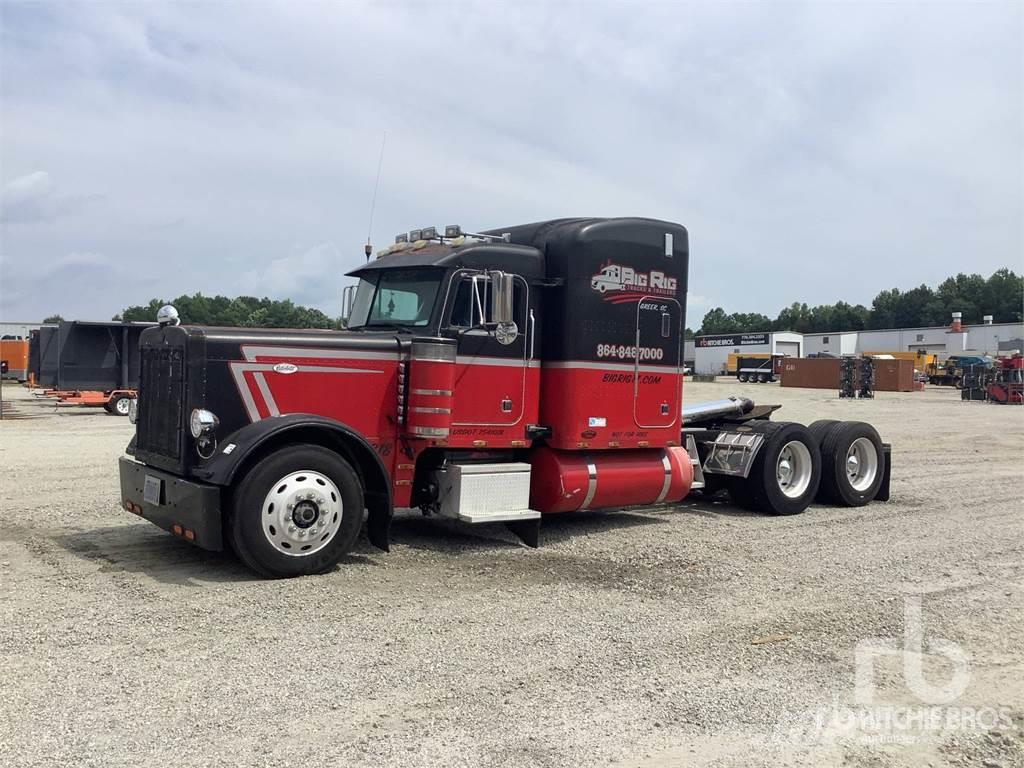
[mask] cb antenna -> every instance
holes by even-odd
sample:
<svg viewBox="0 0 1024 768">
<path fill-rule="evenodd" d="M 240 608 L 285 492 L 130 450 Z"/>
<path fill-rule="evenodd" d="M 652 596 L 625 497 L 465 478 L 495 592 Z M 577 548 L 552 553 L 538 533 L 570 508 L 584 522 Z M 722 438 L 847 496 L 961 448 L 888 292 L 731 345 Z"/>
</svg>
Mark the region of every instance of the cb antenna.
<svg viewBox="0 0 1024 768">
<path fill-rule="evenodd" d="M 383 133 L 375 184 L 373 192 L 369 217 L 368 232 L 364 251 L 367 262 L 372 254 L 371 236 L 376 202 L 380 181 L 386 141 L 386 129 Z"/>
</svg>

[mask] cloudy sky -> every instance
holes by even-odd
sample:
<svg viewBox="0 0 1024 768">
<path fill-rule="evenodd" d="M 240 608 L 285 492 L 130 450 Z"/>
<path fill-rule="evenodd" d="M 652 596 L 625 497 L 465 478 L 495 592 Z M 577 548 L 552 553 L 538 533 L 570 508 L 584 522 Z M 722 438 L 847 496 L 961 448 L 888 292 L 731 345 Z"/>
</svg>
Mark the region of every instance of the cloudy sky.
<svg viewBox="0 0 1024 768">
<path fill-rule="evenodd" d="M 0 181 L 3 191 L 0 285 L 0 319 L 29 321 L 51 314 L 105 320 L 124 306 L 191 292 L 284 296 L 338 315 L 343 272 L 360 264 L 383 131 L 388 137 L 371 239 L 381 247 L 402 229 L 451 223 L 483 229 L 566 215 L 643 215 L 679 221 L 691 233 L 690 326 L 711 306 L 773 314 L 791 302 L 869 301 L 881 288 L 937 282 L 952 272 L 1024 267 L 1024 112 L 1022 3 L 705 3 L 360 2 L 18 3 L 0 1 Z"/>
</svg>

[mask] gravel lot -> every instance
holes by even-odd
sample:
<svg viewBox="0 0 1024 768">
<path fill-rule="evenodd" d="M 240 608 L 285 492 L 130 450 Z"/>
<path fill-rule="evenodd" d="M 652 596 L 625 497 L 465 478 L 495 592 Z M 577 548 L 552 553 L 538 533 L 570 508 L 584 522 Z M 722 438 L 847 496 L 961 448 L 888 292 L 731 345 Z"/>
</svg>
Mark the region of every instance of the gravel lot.
<svg viewBox="0 0 1024 768">
<path fill-rule="evenodd" d="M 874 401 L 839 401 L 832 392 L 717 383 L 686 385 L 690 403 L 738 392 L 784 404 L 783 418 L 807 422 L 823 417 L 871 421 L 894 447 L 893 501 L 860 509 L 813 507 L 802 516 L 769 519 L 706 500 L 635 512 L 572 515 L 546 521 L 540 550 L 525 549 L 499 526 L 484 531 L 410 516 L 396 520 L 390 555 L 365 545 L 329 575 L 288 581 L 258 581 L 231 558 L 202 552 L 119 510 L 117 461 L 133 430 L 125 419 L 37 402 L 22 387 L 3 387 L 18 419 L 0 422 L 4 520 L 0 535 L 0 654 L 4 670 L 0 712 L 0 766 L 348 766 L 693 765 L 1024 766 L 1024 506 L 1022 502 L 1024 409 L 961 401 L 951 388 L 880 396 Z M 872 743 L 869 729 L 815 728 L 816 717 L 854 706 L 854 646 L 867 637 L 903 638 L 905 595 L 922 595 L 925 673 L 936 686 L 949 677 L 950 667 L 929 643 L 940 638 L 958 643 L 970 659 L 967 691 L 943 709 L 1002 711 L 999 723 L 919 734 L 912 744 Z M 876 665 L 876 706 L 921 707 L 895 656 Z"/>
</svg>

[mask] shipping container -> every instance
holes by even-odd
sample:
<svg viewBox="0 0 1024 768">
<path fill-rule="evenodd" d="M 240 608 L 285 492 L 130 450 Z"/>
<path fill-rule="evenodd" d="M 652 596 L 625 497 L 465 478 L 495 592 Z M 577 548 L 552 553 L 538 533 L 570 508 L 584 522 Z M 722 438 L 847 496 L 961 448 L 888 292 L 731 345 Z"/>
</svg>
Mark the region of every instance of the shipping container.
<svg viewBox="0 0 1024 768">
<path fill-rule="evenodd" d="M 781 386 L 788 387 L 839 389 L 841 359 L 831 358 L 786 358 L 782 363 Z M 896 359 L 884 360 L 876 358 L 873 362 L 875 373 L 875 390 L 908 392 L 913 391 L 914 364 L 912 360 Z"/>
<path fill-rule="evenodd" d="M 8 372 L 2 378 L 12 379 L 23 381 L 27 378 L 28 368 L 28 353 L 29 341 L 21 339 L 0 340 L 0 360 L 7 361 Z"/>
</svg>

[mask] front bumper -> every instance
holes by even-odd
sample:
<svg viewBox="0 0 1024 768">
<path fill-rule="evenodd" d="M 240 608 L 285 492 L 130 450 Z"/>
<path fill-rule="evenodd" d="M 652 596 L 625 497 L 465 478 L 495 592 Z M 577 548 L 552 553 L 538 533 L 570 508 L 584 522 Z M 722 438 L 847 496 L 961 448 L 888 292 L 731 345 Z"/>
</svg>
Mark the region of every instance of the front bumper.
<svg viewBox="0 0 1024 768">
<path fill-rule="evenodd" d="M 119 461 L 122 506 L 158 526 L 204 549 L 215 551 L 223 550 L 221 487 L 192 481 L 138 462 L 124 455 Z M 145 489 L 148 476 L 153 489 L 158 482 L 159 504 L 145 500 Z"/>
</svg>

